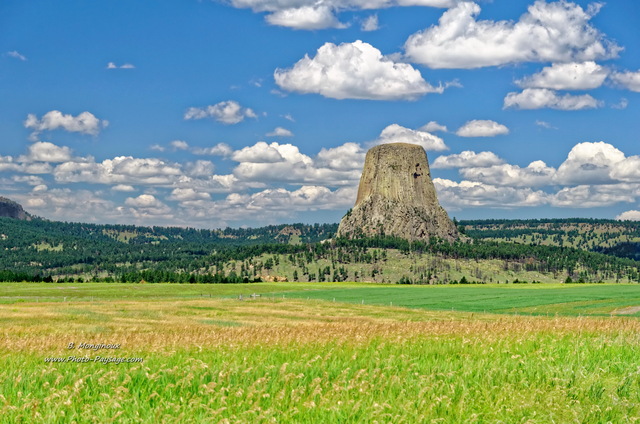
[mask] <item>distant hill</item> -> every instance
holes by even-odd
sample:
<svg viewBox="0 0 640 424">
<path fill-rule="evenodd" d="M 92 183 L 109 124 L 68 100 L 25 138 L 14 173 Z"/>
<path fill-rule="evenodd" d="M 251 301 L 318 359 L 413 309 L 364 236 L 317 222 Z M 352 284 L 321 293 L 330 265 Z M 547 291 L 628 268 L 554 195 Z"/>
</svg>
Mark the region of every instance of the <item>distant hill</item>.
<svg viewBox="0 0 640 424">
<path fill-rule="evenodd" d="M 621 243 L 631 243 L 640 242 L 640 222 L 634 221 L 622 221 L 602 219 L 573 218 L 569 219 L 543 219 L 521 220 L 467 220 L 458 222 L 465 233 L 475 239 L 511 242 L 532 245 L 539 245 L 573 247 L 585 250 L 598 251 L 606 250 L 614 247 Z"/>
<path fill-rule="evenodd" d="M 212 230 L 170 227 L 144 227 L 129 225 L 108 225 L 59 222 L 36 218 L 29 221 L 0 217 L 0 270 L 9 270 L 17 272 L 69 275 L 84 273 L 88 270 L 97 271 L 100 275 L 113 274 L 118 269 L 139 269 L 151 266 L 164 269 L 189 271 L 201 267 L 200 260 L 212 253 L 238 247 L 270 244 L 281 245 L 299 245 L 318 242 L 332 237 L 337 229 L 337 224 L 301 224 L 275 225 L 259 228 L 235 229 L 231 228 Z"/>
<path fill-rule="evenodd" d="M 30 221 L 0 216 L 0 280 L 27 281 L 30 277 L 58 281 L 96 280 L 115 281 L 233 282 L 286 279 L 290 281 L 362 281 L 442 284 L 461 280 L 482 282 L 529 281 L 604 281 L 615 282 L 640 281 L 640 265 L 637 244 L 640 240 L 640 223 L 607 220 L 569 219 L 563 220 L 500 220 L 462 221 L 457 223 L 461 231 L 473 239 L 472 243 L 450 243 L 435 239 L 428 242 L 412 242 L 390 238 L 348 240 L 336 238 L 337 224 L 299 224 L 275 225 L 258 228 L 205 230 L 189 228 L 131 226 L 57 222 L 32 217 Z"/>
<path fill-rule="evenodd" d="M 30 219 L 30 215 L 26 213 L 21 205 L 16 202 L 4 197 L 0 196 L 0 217 L 6 217 L 14 219 L 25 220 Z"/>
</svg>

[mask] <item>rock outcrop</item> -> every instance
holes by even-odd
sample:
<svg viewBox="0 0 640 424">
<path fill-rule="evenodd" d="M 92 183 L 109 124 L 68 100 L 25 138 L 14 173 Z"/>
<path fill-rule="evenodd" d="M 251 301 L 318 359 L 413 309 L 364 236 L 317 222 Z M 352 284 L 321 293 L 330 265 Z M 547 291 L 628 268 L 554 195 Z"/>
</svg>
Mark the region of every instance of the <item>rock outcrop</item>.
<svg viewBox="0 0 640 424">
<path fill-rule="evenodd" d="M 0 196 L 0 217 L 7 217 L 16 219 L 25 220 L 30 219 L 30 215 L 26 213 L 21 205 L 9 199 Z"/>
<path fill-rule="evenodd" d="M 355 206 L 343 217 L 338 230 L 338 236 L 350 238 L 367 237 L 381 235 L 394 236 L 413 241 L 418 240 L 427 240 L 433 236 L 450 241 L 456 240 L 460 237 L 457 229 L 437 200 L 436 192 L 431 177 L 426 153 L 421 146 L 407 143 L 393 143 L 376 146 L 367 152 L 363 172 L 361 177 Z"/>
</svg>

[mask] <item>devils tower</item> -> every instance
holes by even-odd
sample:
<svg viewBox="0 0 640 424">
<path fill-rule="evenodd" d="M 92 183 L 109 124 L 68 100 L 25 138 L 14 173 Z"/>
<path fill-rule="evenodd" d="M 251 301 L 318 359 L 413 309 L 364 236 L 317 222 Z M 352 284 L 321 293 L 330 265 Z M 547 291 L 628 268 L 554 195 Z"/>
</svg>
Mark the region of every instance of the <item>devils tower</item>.
<svg viewBox="0 0 640 424">
<path fill-rule="evenodd" d="M 450 241 L 458 239 L 459 234 L 455 225 L 449 218 L 446 212 L 439 204 L 431 177 L 425 150 L 419 145 L 403 143 L 392 143 L 377 146 L 367 151 L 363 172 L 361 177 L 355 206 L 343 217 L 338 230 L 338 236 L 350 238 L 383 235 L 394 236 L 413 241 L 426 240 L 434 236 Z"/>
</svg>

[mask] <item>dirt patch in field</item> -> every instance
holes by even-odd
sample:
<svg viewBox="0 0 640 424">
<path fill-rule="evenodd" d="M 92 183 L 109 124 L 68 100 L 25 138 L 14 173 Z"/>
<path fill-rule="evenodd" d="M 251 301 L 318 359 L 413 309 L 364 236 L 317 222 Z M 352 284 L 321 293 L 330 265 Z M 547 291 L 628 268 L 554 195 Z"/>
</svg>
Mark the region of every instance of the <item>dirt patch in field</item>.
<svg viewBox="0 0 640 424">
<path fill-rule="evenodd" d="M 612 314 L 617 315 L 629 315 L 634 314 L 640 312 L 640 306 L 630 306 L 632 307 L 621 308 L 623 309 L 618 309 L 613 311 Z"/>
</svg>

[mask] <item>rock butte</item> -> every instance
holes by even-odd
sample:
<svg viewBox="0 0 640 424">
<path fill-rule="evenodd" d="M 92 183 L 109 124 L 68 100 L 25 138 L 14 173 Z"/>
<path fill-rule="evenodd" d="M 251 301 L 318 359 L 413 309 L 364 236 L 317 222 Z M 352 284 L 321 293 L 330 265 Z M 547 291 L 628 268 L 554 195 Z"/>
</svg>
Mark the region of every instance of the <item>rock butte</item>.
<svg viewBox="0 0 640 424">
<path fill-rule="evenodd" d="M 450 241 L 457 240 L 460 236 L 455 225 L 449 218 L 446 212 L 439 204 L 431 177 L 426 153 L 420 145 L 401 143 L 392 143 L 377 146 L 367 151 L 363 172 L 361 177 L 355 206 L 343 217 L 338 230 L 338 236 L 350 238 L 367 237 L 381 235 L 394 236 L 413 241 L 418 240 L 428 240 L 433 236 Z"/>
<path fill-rule="evenodd" d="M 21 205 L 7 198 L 0 196 L 0 217 L 7 217 L 22 220 L 29 220 L 32 218 L 24 210 Z"/>
</svg>

